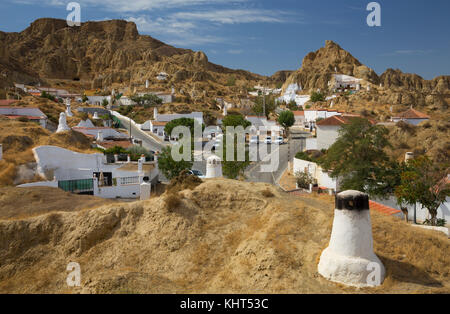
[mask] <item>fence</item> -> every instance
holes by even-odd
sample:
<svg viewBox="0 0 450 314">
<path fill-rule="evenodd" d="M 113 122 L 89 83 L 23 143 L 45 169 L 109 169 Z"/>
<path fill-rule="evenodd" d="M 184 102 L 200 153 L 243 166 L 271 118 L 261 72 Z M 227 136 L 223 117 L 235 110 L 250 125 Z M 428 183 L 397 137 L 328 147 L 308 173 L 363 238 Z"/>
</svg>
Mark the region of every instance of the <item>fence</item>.
<svg viewBox="0 0 450 314">
<path fill-rule="evenodd" d="M 67 192 L 76 193 L 89 192 L 93 192 L 93 179 L 82 179 L 78 180 L 72 180 L 58 181 L 58 187 L 63 190 Z"/>
</svg>

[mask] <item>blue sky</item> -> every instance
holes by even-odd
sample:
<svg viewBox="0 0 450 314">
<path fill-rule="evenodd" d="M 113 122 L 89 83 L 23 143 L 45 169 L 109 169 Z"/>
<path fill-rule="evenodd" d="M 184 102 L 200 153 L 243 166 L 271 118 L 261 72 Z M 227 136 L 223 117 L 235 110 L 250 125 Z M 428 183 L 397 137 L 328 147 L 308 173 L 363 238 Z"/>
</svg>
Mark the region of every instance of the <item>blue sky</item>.
<svg viewBox="0 0 450 314">
<path fill-rule="evenodd" d="M 298 69 L 305 54 L 322 47 L 327 39 L 335 41 L 365 64 L 380 74 L 390 67 L 400 69 L 405 72 L 416 73 L 427 79 L 440 75 L 450 75 L 450 20 L 448 16 L 450 9 L 450 0 L 387 0 L 377 1 L 381 6 L 381 27 L 370 27 L 366 24 L 368 0 L 271 0 L 77 0 L 81 5 L 81 21 L 112 19 L 124 19 L 136 22 L 141 34 L 147 34 L 174 46 L 204 51 L 212 62 L 232 68 L 239 68 L 266 75 L 270 75 L 279 70 Z M 65 6 L 71 1 L 55 0 L 1 0 L 0 5 L 0 31 L 17 32 L 23 30 L 34 20 L 41 17 L 51 17 L 65 19 L 68 13 Z"/>
</svg>

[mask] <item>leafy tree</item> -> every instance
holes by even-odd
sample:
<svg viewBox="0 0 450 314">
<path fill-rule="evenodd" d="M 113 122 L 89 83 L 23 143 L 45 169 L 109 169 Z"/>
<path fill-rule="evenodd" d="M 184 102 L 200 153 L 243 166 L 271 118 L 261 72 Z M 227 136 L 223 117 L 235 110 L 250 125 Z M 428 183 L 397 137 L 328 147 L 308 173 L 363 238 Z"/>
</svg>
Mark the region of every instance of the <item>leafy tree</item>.
<svg viewBox="0 0 450 314">
<path fill-rule="evenodd" d="M 325 97 L 322 93 L 318 92 L 313 92 L 310 97 L 310 100 L 313 102 L 325 101 Z"/>
<path fill-rule="evenodd" d="M 172 134 L 173 129 L 178 126 L 185 126 L 189 128 L 190 128 L 191 136 L 192 138 L 194 135 L 194 126 L 199 124 L 196 119 L 188 118 L 178 118 L 180 119 L 175 119 L 166 124 L 165 128 L 164 129 L 165 133 L 170 136 L 170 134 Z M 202 132 L 204 129 L 204 125 L 202 125 Z"/>
<path fill-rule="evenodd" d="M 46 98 L 53 101 L 57 101 L 55 97 L 49 93 L 45 92 L 47 91 L 43 91 L 42 90 L 41 95 L 40 97 L 42 98 Z"/>
<path fill-rule="evenodd" d="M 231 115 L 229 114 L 223 119 L 222 124 L 225 131 L 227 126 L 234 126 L 232 127 L 242 126 L 244 129 L 251 125 L 251 122 L 247 120 L 241 115 Z"/>
<path fill-rule="evenodd" d="M 298 171 L 300 172 L 296 172 L 295 176 L 298 187 L 305 189 L 309 189 L 309 185 L 314 183 L 314 179 L 308 172 L 304 172 Z"/>
<path fill-rule="evenodd" d="M 423 207 L 427 209 L 431 217 L 430 221 L 433 226 L 437 226 L 437 211 L 441 204 L 445 202 L 446 198 L 450 195 L 450 186 L 445 175 L 447 173 L 434 164 L 427 156 L 421 156 L 414 160 L 410 161 L 410 168 L 401 174 L 401 181 L 395 190 L 395 194 L 399 203 L 404 203 L 412 205 L 419 202 Z"/>
<path fill-rule="evenodd" d="M 82 102 L 87 102 L 88 100 L 88 98 L 84 93 L 82 97 Z"/>
<path fill-rule="evenodd" d="M 173 147 L 168 146 L 163 149 L 161 153 L 158 157 L 158 167 L 165 177 L 170 180 L 175 177 L 176 177 L 184 170 L 191 170 L 193 163 L 192 161 L 184 161 L 186 160 L 176 161 L 174 160 L 171 153 Z"/>
<path fill-rule="evenodd" d="M 227 145 L 226 140 L 227 137 L 225 133 L 222 140 L 223 152 L 223 166 L 222 170 L 224 175 L 225 176 L 231 179 L 236 179 L 239 177 L 243 177 L 245 170 L 248 166 L 250 164 L 248 151 L 245 152 L 245 156 L 244 161 L 238 161 L 238 151 L 237 153 L 238 143 L 237 134 L 235 135 L 233 140 L 234 152 L 233 160 L 227 160 L 226 155 L 227 157 L 226 149 Z M 227 115 L 223 120 L 223 128 L 226 133 L 226 127 L 229 126 L 236 127 L 241 126 L 245 129 L 252 124 L 241 115 Z"/>
<path fill-rule="evenodd" d="M 287 104 L 288 109 L 292 111 L 301 110 L 303 110 L 303 108 L 298 106 L 296 102 L 293 100 L 291 101 Z"/>
<path fill-rule="evenodd" d="M 131 155 L 130 156 L 131 160 L 136 161 L 144 155 L 147 159 L 152 159 L 153 157 L 153 153 L 143 147 L 137 145 L 133 145 L 127 149 L 127 153 Z"/>
<path fill-rule="evenodd" d="M 146 94 L 141 96 L 135 95 L 134 94 L 131 98 L 131 100 L 137 104 L 138 106 L 146 108 L 153 106 L 157 106 L 161 104 L 162 104 L 162 99 L 161 99 L 157 96 L 153 94 Z"/>
<path fill-rule="evenodd" d="M 107 99 L 106 98 L 104 99 L 103 100 L 101 105 L 105 108 L 107 107 L 109 103 Z"/>
<path fill-rule="evenodd" d="M 378 178 L 381 170 L 389 161 L 384 149 L 391 146 L 387 138 L 389 132 L 384 126 L 378 125 L 373 125 L 369 120 L 357 117 L 354 117 L 349 124 L 343 125 L 339 131 L 339 136 L 336 142 L 330 147 L 325 155 L 319 159 L 319 162 L 324 169 L 331 170 L 331 176 L 341 178 L 341 188 L 345 190 L 350 189 L 362 191 L 370 194 L 374 196 L 379 193 L 379 189 L 372 187 L 378 185 Z"/>
<path fill-rule="evenodd" d="M 289 129 L 295 122 L 295 118 L 293 112 L 289 110 L 285 110 L 287 111 L 282 111 L 279 115 L 277 120 L 279 124 L 283 127 L 286 133 L 286 135 L 289 135 Z"/>
<path fill-rule="evenodd" d="M 274 112 L 277 106 L 275 99 L 272 95 L 268 95 L 270 96 L 265 96 L 265 114 L 267 118 L 269 117 L 270 113 Z M 253 112 L 258 115 L 262 115 L 264 112 L 264 100 L 263 96 L 258 96 L 255 100 L 252 109 Z"/>
</svg>

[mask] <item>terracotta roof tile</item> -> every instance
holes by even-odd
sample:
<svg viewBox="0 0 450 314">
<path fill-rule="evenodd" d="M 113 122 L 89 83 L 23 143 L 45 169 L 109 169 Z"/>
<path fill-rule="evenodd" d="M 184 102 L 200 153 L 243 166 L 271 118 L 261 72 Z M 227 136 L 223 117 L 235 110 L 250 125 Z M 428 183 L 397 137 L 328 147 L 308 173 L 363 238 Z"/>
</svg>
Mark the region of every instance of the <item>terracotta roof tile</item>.
<svg viewBox="0 0 450 314">
<path fill-rule="evenodd" d="M 412 108 L 408 110 L 393 118 L 408 119 L 427 119 L 431 118 L 427 115 Z"/>
<path fill-rule="evenodd" d="M 401 213 L 401 211 L 397 209 L 387 206 L 384 205 L 373 201 L 369 201 L 369 206 L 370 210 L 374 210 L 380 213 L 387 215 L 392 215 L 396 214 Z"/>
</svg>

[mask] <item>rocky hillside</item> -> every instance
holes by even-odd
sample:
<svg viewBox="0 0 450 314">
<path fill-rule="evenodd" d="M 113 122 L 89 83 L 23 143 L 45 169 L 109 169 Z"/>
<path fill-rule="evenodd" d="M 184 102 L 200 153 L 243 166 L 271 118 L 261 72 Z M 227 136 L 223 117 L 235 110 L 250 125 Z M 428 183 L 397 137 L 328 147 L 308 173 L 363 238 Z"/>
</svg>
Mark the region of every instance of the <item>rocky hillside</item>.
<svg viewBox="0 0 450 314">
<path fill-rule="evenodd" d="M 372 84 L 374 88 L 380 85 L 386 89 L 398 91 L 434 94 L 450 94 L 450 76 L 440 76 L 432 80 L 426 80 L 416 74 L 410 74 L 404 73 L 399 70 L 388 69 L 380 77 L 370 68 L 363 64 L 348 52 L 332 41 L 327 40 L 325 46 L 314 52 L 310 52 L 303 60 L 302 67 L 290 75 L 283 86 L 285 88 L 290 84 L 295 83 L 300 84 L 306 90 L 311 90 L 319 88 L 323 90 L 328 90 L 328 83 L 332 78 L 332 74 L 337 73 L 353 76 L 362 79 L 367 83 Z"/>
<path fill-rule="evenodd" d="M 377 85 L 379 81 L 378 75 L 373 70 L 362 64 L 348 52 L 332 41 L 327 40 L 325 47 L 321 48 L 315 52 L 311 52 L 304 57 L 302 67 L 298 70 L 292 73 L 288 78 L 283 88 L 285 88 L 290 84 L 295 83 L 299 84 L 306 90 L 310 90 L 319 88 L 323 90 L 328 89 L 328 83 L 332 78 L 332 74 L 337 73 L 354 76 L 365 80 Z"/>
<path fill-rule="evenodd" d="M 0 32 L 0 70 L 9 77 L 24 83 L 38 79 L 53 79 L 78 80 L 91 82 L 92 88 L 109 88 L 114 82 L 126 86 L 143 85 L 146 79 L 156 83 L 155 77 L 159 72 L 164 71 L 170 75 L 168 86 L 182 82 L 205 82 L 210 81 L 225 85 L 232 75 L 234 81 L 258 81 L 261 76 L 241 70 L 232 70 L 209 62 L 205 53 L 172 47 L 149 36 L 140 35 L 134 23 L 121 20 L 113 20 L 97 22 L 87 22 L 78 27 L 68 27 L 66 21 L 57 19 L 43 18 L 35 21 L 26 29 L 19 33 L 8 33 Z"/>
</svg>

